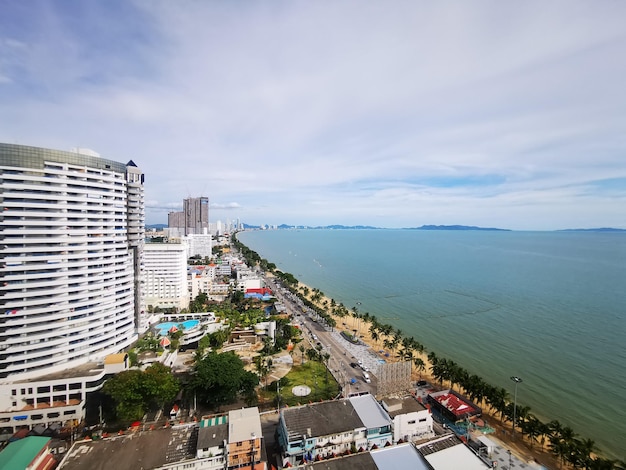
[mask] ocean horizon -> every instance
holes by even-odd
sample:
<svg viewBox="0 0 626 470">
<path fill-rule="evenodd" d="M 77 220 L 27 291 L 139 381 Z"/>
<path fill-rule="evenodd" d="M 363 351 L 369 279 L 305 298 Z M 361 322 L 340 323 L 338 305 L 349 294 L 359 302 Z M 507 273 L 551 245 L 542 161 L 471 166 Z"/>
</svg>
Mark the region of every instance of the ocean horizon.
<svg viewBox="0 0 626 470">
<path fill-rule="evenodd" d="M 572 427 L 580 437 L 593 439 L 602 453 L 608 457 L 624 459 L 623 438 L 626 434 L 626 410 L 623 405 L 626 382 L 626 288 L 626 235 L 622 232 L 561 231 L 555 232 L 409 230 L 395 229 L 356 230 L 272 230 L 239 232 L 239 240 L 283 271 L 350 308 L 357 306 L 360 312 L 366 312 L 414 337 L 430 350 L 450 359 L 494 385 L 504 387 L 513 396 L 512 375 L 524 379 L 518 387 L 518 403 L 530 407 L 532 413 L 544 421 L 557 420 Z"/>
</svg>

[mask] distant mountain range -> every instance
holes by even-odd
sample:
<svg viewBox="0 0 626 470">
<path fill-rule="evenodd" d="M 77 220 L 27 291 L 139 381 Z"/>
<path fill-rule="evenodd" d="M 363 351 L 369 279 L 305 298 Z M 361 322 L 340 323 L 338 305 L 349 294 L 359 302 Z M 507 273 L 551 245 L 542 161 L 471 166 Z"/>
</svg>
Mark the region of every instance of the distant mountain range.
<svg viewBox="0 0 626 470">
<path fill-rule="evenodd" d="M 510 231 L 509 229 L 495 228 L 489 228 L 473 226 L 457 225 L 422 225 L 421 227 L 409 228 L 409 230 L 452 230 L 456 231 L 467 230 L 490 231 Z"/>
<path fill-rule="evenodd" d="M 276 229 L 324 229 L 347 230 L 369 229 L 370 230 L 383 230 L 386 228 L 364 225 L 356 225 L 348 226 L 338 224 L 334 225 L 318 226 L 292 225 L 283 224 L 276 226 Z M 509 231 L 508 229 L 492 228 L 486 228 L 474 226 L 454 225 L 424 225 L 420 227 L 413 227 L 403 228 L 403 230 L 471 230 L 494 231 Z M 244 228 L 251 229 L 260 229 L 261 227 L 244 224 Z"/>
<path fill-rule="evenodd" d="M 626 229 L 612 228 L 608 227 L 604 227 L 602 228 L 592 228 L 584 229 L 580 228 L 576 229 L 568 229 L 558 230 L 556 231 L 565 232 L 577 231 L 588 232 L 626 232 Z"/>
<path fill-rule="evenodd" d="M 512 231 L 509 229 L 460 225 L 423 225 L 419 227 L 409 227 L 403 228 L 404 230 L 455 231 Z M 343 230 L 357 230 L 362 229 L 375 230 L 382 230 L 386 228 L 364 225 L 353 225 L 349 226 L 340 224 L 321 226 L 293 225 L 282 224 L 275 227 L 278 229 L 295 229 L 320 230 L 324 229 Z M 602 228 L 570 229 L 554 230 L 560 232 L 626 232 L 626 229 L 603 227 Z M 152 224 L 146 225 L 146 229 L 153 229 L 160 230 L 167 228 L 167 224 Z M 250 225 L 243 223 L 244 229 L 261 229 L 261 226 Z"/>
</svg>

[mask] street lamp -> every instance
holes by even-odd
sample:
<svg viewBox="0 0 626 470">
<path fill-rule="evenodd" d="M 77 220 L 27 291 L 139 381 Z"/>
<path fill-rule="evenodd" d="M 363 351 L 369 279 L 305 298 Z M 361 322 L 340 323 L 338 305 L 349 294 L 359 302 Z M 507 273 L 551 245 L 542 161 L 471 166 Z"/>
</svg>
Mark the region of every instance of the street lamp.
<svg viewBox="0 0 626 470">
<path fill-rule="evenodd" d="M 515 383 L 514 392 L 514 402 L 513 417 L 513 421 L 512 428 L 513 437 L 514 439 L 515 435 L 516 429 L 515 431 L 516 423 L 516 408 L 517 392 L 517 388 L 518 384 L 522 382 L 522 378 L 515 376 L 510 376 L 511 380 Z"/>
</svg>

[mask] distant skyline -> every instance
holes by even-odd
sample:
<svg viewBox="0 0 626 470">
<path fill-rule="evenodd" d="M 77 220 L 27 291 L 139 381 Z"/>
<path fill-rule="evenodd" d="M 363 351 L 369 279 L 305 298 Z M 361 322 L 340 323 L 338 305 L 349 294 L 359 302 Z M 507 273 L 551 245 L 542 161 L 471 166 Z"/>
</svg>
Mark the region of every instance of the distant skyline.
<svg viewBox="0 0 626 470">
<path fill-rule="evenodd" d="M 167 223 L 167 212 L 181 209 L 184 197 L 210 197 L 210 222 L 240 219 L 247 224 L 364 225 L 392 228 L 458 224 L 524 230 L 606 227 L 626 228 L 626 21 L 626 1 L 437 2 L 415 1 L 226 2 L 158 1 L 0 0 L 0 141 L 55 149 L 88 148 L 117 161 L 133 160 L 145 173 L 146 223 Z"/>
</svg>

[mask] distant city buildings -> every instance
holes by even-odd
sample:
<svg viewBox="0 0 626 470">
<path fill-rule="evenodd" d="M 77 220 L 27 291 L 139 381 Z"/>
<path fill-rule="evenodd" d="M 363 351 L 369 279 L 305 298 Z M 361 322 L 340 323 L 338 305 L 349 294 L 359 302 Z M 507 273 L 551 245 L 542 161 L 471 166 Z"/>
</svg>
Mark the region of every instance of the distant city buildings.
<svg viewBox="0 0 626 470">
<path fill-rule="evenodd" d="M 101 387 L 105 374 L 104 357 L 125 349 L 136 340 L 143 313 L 142 278 L 144 235 L 144 207 L 143 174 L 132 160 L 125 164 L 100 157 L 95 152 L 83 149 L 69 152 L 0 143 L 0 204 L 2 208 L 0 232 L 0 437 L 13 434 L 17 429 L 42 424 L 79 422 L 83 419 L 86 394 Z"/>
<path fill-rule="evenodd" d="M 208 197 L 197 197 L 195 198 L 188 198 L 183 200 L 183 212 L 170 212 L 168 215 L 168 228 L 170 236 L 183 236 L 195 234 L 209 234 L 209 201 Z"/>
</svg>

